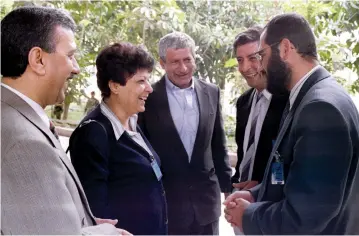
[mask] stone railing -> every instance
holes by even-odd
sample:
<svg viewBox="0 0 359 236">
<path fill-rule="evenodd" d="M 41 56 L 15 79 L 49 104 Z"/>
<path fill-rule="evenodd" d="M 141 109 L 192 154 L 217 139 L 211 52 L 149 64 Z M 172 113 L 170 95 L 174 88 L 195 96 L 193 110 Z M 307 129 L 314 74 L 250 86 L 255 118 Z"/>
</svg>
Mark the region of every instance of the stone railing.
<svg viewBox="0 0 359 236">
<path fill-rule="evenodd" d="M 52 119 L 52 121 L 55 125 L 58 135 L 65 137 L 70 137 L 74 129 L 78 124 L 79 123 L 75 121 L 65 120 Z"/>
</svg>

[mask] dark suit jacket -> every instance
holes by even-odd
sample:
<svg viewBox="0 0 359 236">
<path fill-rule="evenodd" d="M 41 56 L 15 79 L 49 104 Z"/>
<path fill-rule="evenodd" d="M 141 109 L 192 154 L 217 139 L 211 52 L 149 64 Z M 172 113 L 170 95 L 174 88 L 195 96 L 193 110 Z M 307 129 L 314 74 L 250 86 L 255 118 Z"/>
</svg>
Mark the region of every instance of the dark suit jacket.
<svg viewBox="0 0 359 236">
<path fill-rule="evenodd" d="M 171 224 L 185 227 L 192 223 L 194 215 L 201 225 L 207 224 L 217 220 L 220 215 L 221 208 L 220 197 L 220 188 L 225 192 L 229 192 L 231 188 L 231 170 L 226 149 L 226 145 L 219 96 L 220 98 L 220 91 L 218 87 L 198 79 L 194 80 L 194 85 L 198 100 L 199 106 L 199 125 L 190 164 L 187 155 L 171 116 L 165 85 L 165 77 L 153 85 L 153 92 L 147 99 L 145 112 L 140 115 L 139 123 L 146 136 L 161 159 L 164 177 L 163 182 L 166 190 L 169 218 L 169 226 L 171 229 Z"/>
<path fill-rule="evenodd" d="M 108 219 L 118 219 L 117 227 L 123 228 L 136 235 L 148 235 L 152 234 L 159 235 L 167 234 L 167 213 L 164 189 L 162 185 L 162 181 L 158 181 L 151 166 L 151 157 L 148 152 L 135 142 L 125 131 L 117 141 L 112 126 L 112 125 L 106 116 L 102 114 L 100 106 L 97 106 L 80 124 L 78 128 L 74 131 L 70 139 L 70 150 L 72 163 L 84 188 L 85 193 L 88 198 L 91 209 L 96 217 Z M 145 137 L 142 135 L 158 164 L 160 165 L 160 160 Z M 142 134 L 141 129 L 136 130 Z"/>
<path fill-rule="evenodd" d="M 304 84 L 280 131 L 269 161 L 262 184 L 250 190 L 257 202 L 249 206 L 244 213 L 243 220 L 244 234 L 251 234 L 359 234 L 359 171 L 358 167 L 359 151 L 359 117 L 357 109 L 349 96 L 344 90 L 326 70 L 321 67 L 312 74 Z M 271 185 L 271 165 L 275 151 L 279 153 L 284 164 L 285 185 Z"/>
<path fill-rule="evenodd" d="M 258 145 L 256 150 L 252 176 L 252 180 L 260 182 L 262 181 L 267 162 L 278 133 L 279 124 L 282 116 L 283 111 L 288 100 L 288 95 L 279 96 L 273 95 L 261 129 Z M 236 105 L 237 110 L 236 123 L 236 133 L 235 137 L 238 149 L 237 150 L 237 156 L 238 160 L 236 166 L 236 170 L 235 174 L 232 178 L 232 183 L 238 183 L 238 179 L 240 175 L 239 171 L 239 167 L 243 157 L 243 144 L 246 127 L 251 109 L 255 89 L 251 88 L 241 95 L 238 99 Z"/>
</svg>

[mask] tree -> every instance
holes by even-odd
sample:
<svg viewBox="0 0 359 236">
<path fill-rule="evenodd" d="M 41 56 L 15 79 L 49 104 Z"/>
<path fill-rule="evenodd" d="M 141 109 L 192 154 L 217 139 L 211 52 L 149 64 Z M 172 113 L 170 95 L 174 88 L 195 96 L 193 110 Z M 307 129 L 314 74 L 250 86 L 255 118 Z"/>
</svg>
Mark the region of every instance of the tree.
<svg viewBox="0 0 359 236">
<path fill-rule="evenodd" d="M 314 32 L 317 39 L 317 43 L 320 60 L 327 69 L 333 74 L 337 71 L 342 70 L 346 67 L 359 75 L 359 1 L 310 1 L 306 2 L 297 2 L 283 5 L 286 12 L 295 10 L 306 17 L 306 18 L 313 27 Z M 354 93 L 359 91 L 359 79 L 348 87 L 349 91 Z M 346 78 L 338 78 L 336 79 L 344 85 L 346 84 Z"/>
<path fill-rule="evenodd" d="M 197 60 L 198 70 L 197 75 L 207 79 L 211 82 L 217 84 L 222 89 L 224 89 L 226 81 L 236 79 L 238 79 L 232 68 L 237 64 L 233 56 L 233 50 L 232 45 L 236 35 L 248 27 L 256 25 L 262 25 L 270 14 L 279 13 L 280 9 L 274 4 L 264 2 L 246 1 L 248 2 L 228 1 L 178 1 L 177 3 L 186 14 L 185 30 L 196 42 L 198 46 L 197 55 Z M 259 14 L 253 14 L 254 11 Z"/>
<path fill-rule="evenodd" d="M 27 5 L 37 5 L 63 8 L 70 12 L 78 26 L 76 37 L 76 41 L 78 46 L 78 51 L 76 58 L 81 69 L 80 75 L 70 81 L 66 93 L 63 119 L 67 119 L 68 112 L 70 104 L 74 102 L 79 102 L 82 95 L 82 90 L 88 86 L 87 79 L 95 72 L 94 68 L 96 56 L 103 47 L 113 42 L 124 41 L 128 41 L 135 44 L 144 44 L 152 54 L 157 55 L 157 41 L 166 31 L 179 30 L 183 30 L 183 24 L 184 14 L 178 7 L 175 1 L 84 1 L 76 0 L 78 1 L 21 1 L 15 2 L 7 0 L 6 9 L 1 9 L 2 16 L 11 10 L 17 7 Z"/>
<path fill-rule="evenodd" d="M 286 12 L 298 12 L 305 16 L 313 27 L 318 43 L 318 50 L 321 60 L 332 73 L 346 67 L 358 73 L 359 69 L 359 1 L 338 2 L 334 1 L 305 1 L 301 2 L 265 1 L 177 1 L 173 0 L 115 1 L 106 0 L 102 1 L 67 0 L 63 1 L 18 1 L 4 0 L 3 8 L 1 8 L 1 17 L 12 9 L 18 6 L 33 4 L 64 8 L 69 11 L 78 25 L 76 37 L 78 48 L 77 60 L 82 70 L 81 74 L 71 81 L 66 92 L 64 119 L 67 118 L 68 110 L 71 103 L 80 101 L 81 92 L 87 85 L 87 79 L 95 73 L 94 67 L 96 56 L 104 46 L 117 41 L 128 41 L 135 44 L 143 44 L 158 60 L 158 41 L 164 35 L 173 31 L 183 31 L 189 34 L 195 41 L 198 47 L 196 60 L 198 69 L 196 75 L 216 84 L 223 90 L 228 81 L 234 82 L 237 93 L 247 88 L 242 77 L 236 71 L 236 61 L 233 54 L 232 44 L 236 35 L 247 28 L 256 25 L 264 26 L 274 15 Z M 349 87 L 351 92 L 359 91 L 359 82 L 357 81 Z M 159 76 L 162 71 L 156 69 L 155 73 Z"/>
</svg>

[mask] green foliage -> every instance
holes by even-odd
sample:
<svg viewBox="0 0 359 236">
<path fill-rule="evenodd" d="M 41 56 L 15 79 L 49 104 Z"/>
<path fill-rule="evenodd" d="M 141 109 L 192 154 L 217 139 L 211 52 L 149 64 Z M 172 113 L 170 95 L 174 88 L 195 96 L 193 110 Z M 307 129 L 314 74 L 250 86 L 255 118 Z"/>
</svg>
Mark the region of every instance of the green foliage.
<svg viewBox="0 0 359 236">
<path fill-rule="evenodd" d="M 342 70 L 346 67 L 350 69 L 354 72 L 359 75 L 359 1 L 308 1 L 306 2 L 297 2 L 284 5 L 285 10 L 288 11 L 294 10 L 299 13 L 304 15 L 313 27 L 317 40 L 317 44 L 320 60 L 327 69 L 334 74 L 337 70 Z M 357 81 L 348 87 L 350 92 L 359 92 Z M 340 78 L 338 82 L 346 83 L 346 78 Z"/>
<path fill-rule="evenodd" d="M 220 89 L 224 89 L 226 81 L 237 79 L 234 75 L 232 67 L 236 65 L 233 58 L 233 49 L 232 45 L 235 37 L 238 33 L 248 27 L 256 25 L 263 25 L 264 21 L 270 14 L 279 13 L 276 8 L 270 8 L 270 3 L 266 2 L 249 1 L 245 2 L 240 1 L 177 1 L 178 5 L 186 13 L 185 32 L 189 34 L 196 42 L 198 46 L 197 55 L 197 66 L 198 68 L 197 75 L 219 85 Z"/>
<path fill-rule="evenodd" d="M 235 140 L 235 135 L 236 121 L 235 117 L 230 116 L 228 115 L 224 115 L 224 128 L 226 136 L 227 142 L 227 146 L 229 151 L 232 152 L 236 152 L 237 146 Z"/>
<path fill-rule="evenodd" d="M 76 40 L 79 48 L 77 58 L 79 64 L 82 69 L 81 74 L 70 82 L 65 102 L 65 110 L 69 107 L 70 103 L 77 102 L 82 95 L 81 90 L 88 86 L 87 79 L 95 74 L 94 67 L 96 56 L 101 49 L 110 43 L 118 41 L 128 41 L 135 44 L 142 44 L 158 59 L 158 41 L 164 35 L 173 31 L 184 31 L 193 37 L 198 47 L 197 52 L 197 70 L 196 75 L 217 84 L 223 89 L 226 83 L 230 82 L 235 85 L 236 94 L 247 88 L 245 81 L 236 70 L 236 63 L 233 53 L 232 44 L 236 35 L 247 28 L 256 25 L 264 26 L 272 16 L 285 12 L 297 12 L 305 16 L 313 27 L 318 43 L 318 49 L 321 62 L 333 73 L 344 68 L 348 68 L 359 74 L 359 1 L 340 2 L 336 1 L 257 1 L 186 1 L 164 0 L 126 1 L 112 1 L 108 0 L 100 1 L 67 0 L 61 1 L 22 1 L 2 0 L 1 18 L 12 9 L 19 6 L 33 4 L 64 8 L 69 11 L 78 25 Z M 348 89 L 353 92 L 359 91 L 359 82 L 355 81 Z M 154 73 L 161 73 L 157 69 Z"/>
</svg>

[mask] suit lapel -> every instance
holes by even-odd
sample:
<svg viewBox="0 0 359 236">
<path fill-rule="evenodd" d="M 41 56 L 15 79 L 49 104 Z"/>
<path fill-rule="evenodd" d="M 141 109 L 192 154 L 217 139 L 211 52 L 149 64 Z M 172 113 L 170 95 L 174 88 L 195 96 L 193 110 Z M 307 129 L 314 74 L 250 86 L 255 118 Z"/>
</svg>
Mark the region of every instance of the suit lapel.
<svg viewBox="0 0 359 236">
<path fill-rule="evenodd" d="M 250 94 L 249 98 L 247 102 L 243 107 L 243 108 L 245 112 L 245 116 L 243 118 L 247 121 L 244 127 L 246 127 L 246 126 L 248 122 L 249 117 L 251 110 L 252 104 L 253 98 L 254 100 L 255 89 L 252 88 Z"/>
<path fill-rule="evenodd" d="M 188 163 L 188 155 L 180 138 L 179 134 L 175 126 L 170 110 L 167 93 L 166 88 L 165 79 L 164 75 L 159 82 L 158 82 L 154 88 L 154 93 L 149 96 L 153 96 L 154 101 L 152 106 L 157 110 L 156 114 L 159 121 L 158 124 L 158 131 L 164 133 L 163 137 L 166 137 L 167 142 L 173 145 L 177 150 L 181 150 L 182 154 L 178 155 L 187 158 L 186 161 Z"/>
<path fill-rule="evenodd" d="M 1 85 L 1 99 L 10 106 L 17 110 L 21 114 L 30 122 L 40 130 L 47 138 L 50 142 L 55 148 L 58 155 L 68 170 L 75 181 L 82 199 L 83 199 L 90 215 L 92 215 L 87 202 L 82 186 L 74 169 L 69 159 L 63 149 L 60 142 L 56 138 L 50 130 L 36 112 L 21 98 L 11 91 Z"/>
<path fill-rule="evenodd" d="M 330 77 L 330 75 L 328 71 L 327 71 L 322 67 L 321 67 L 315 71 L 306 81 L 299 92 L 297 97 L 282 126 L 279 132 L 278 136 L 271 153 L 269 158 L 264 176 L 265 176 L 264 183 L 264 184 L 260 189 L 258 196 L 258 199 L 261 199 L 263 197 L 267 184 L 267 180 L 268 182 L 270 178 L 268 177 L 270 168 L 274 157 L 274 155 L 277 151 L 287 131 L 291 126 L 292 121 L 297 108 L 306 94 L 310 89 L 311 87 L 320 81 L 329 77 Z"/>
<path fill-rule="evenodd" d="M 201 148 L 201 145 L 198 144 L 205 139 L 206 130 L 206 126 L 208 123 L 209 116 L 211 116 L 215 115 L 213 110 L 210 110 L 212 107 L 210 103 L 209 97 L 206 85 L 198 81 L 198 79 L 193 78 L 195 91 L 197 98 L 198 102 L 199 118 L 198 128 L 197 130 L 196 137 L 191 158 L 191 163 L 196 156 L 197 148 Z"/>
</svg>

